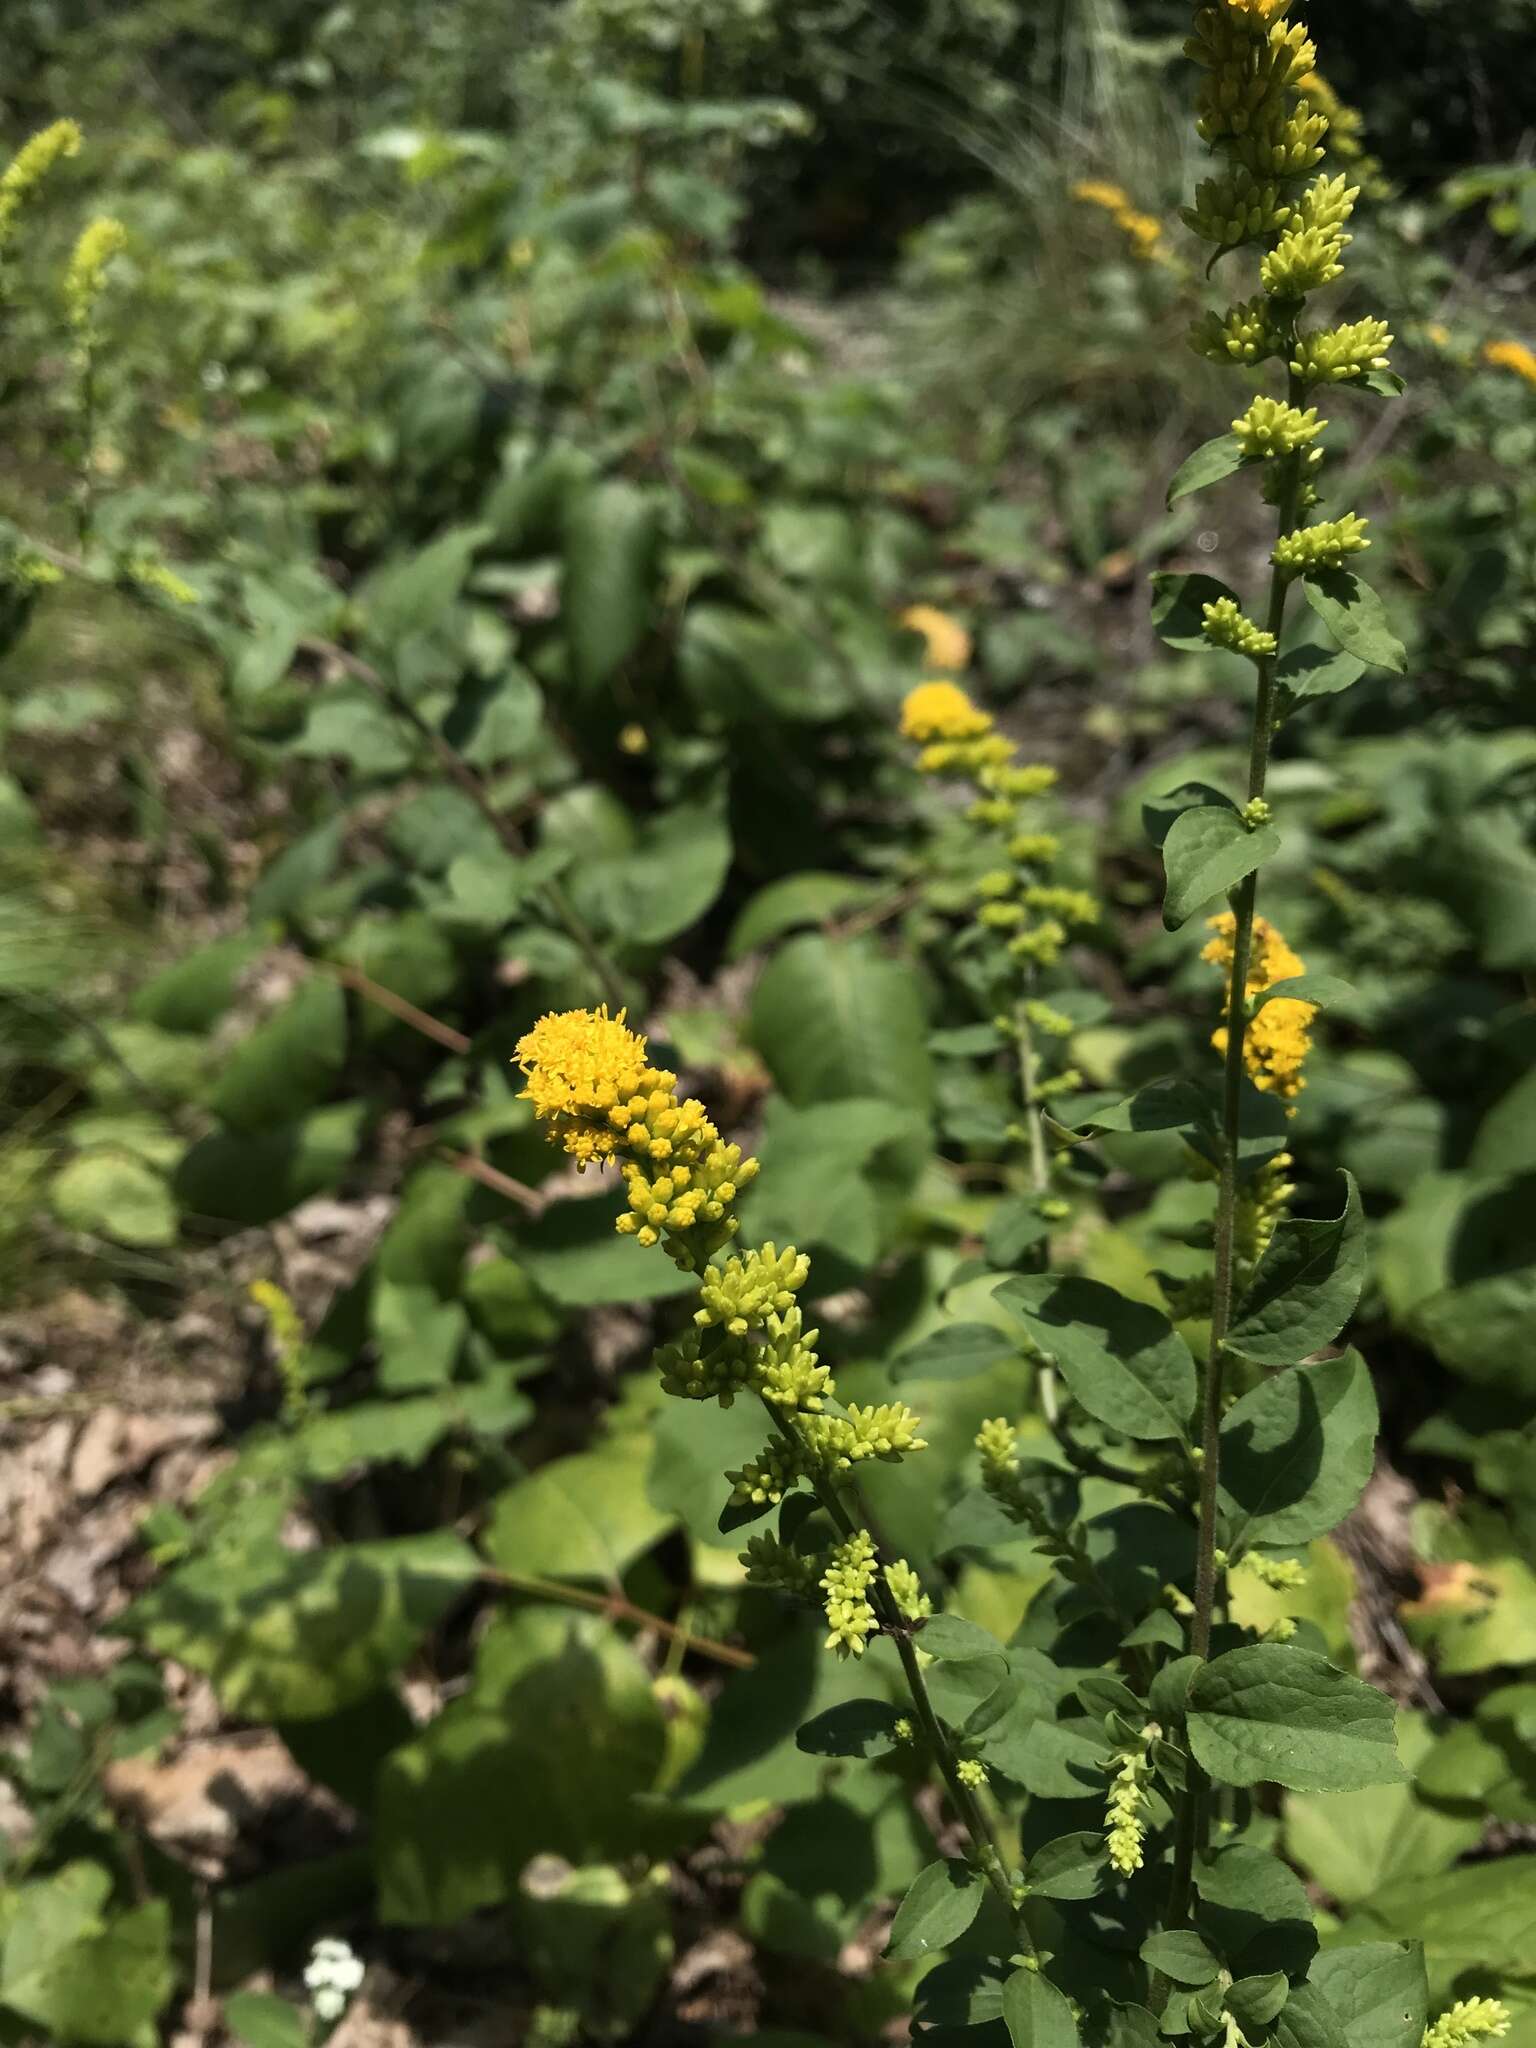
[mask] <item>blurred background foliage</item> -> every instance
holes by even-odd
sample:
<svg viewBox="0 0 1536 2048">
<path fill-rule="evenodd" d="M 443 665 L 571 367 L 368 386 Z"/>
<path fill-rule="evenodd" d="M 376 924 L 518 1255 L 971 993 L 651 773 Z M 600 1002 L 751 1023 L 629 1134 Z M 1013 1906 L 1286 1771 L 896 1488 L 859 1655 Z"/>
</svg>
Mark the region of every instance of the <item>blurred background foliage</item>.
<svg viewBox="0 0 1536 2048">
<path fill-rule="evenodd" d="M 868 1910 L 923 1861 L 899 1768 L 839 1777 L 785 1742 L 845 1676 L 742 1578 L 715 1518 L 719 1469 L 756 1448 L 729 1413 L 661 1413 L 646 1360 L 675 1315 L 668 1279 L 611 1233 L 612 1198 L 553 1176 L 507 1064 L 519 1031 L 551 1006 L 621 1002 L 765 1163 L 748 1224 L 814 1249 L 830 1354 L 860 1399 L 951 1310 L 984 1320 L 1021 1180 L 1008 1082 L 954 935 L 975 879 L 966 842 L 895 736 L 900 698 L 925 672 L 918 602 L 962 627 L 967 683 L 1025 749 L 1058 766 L 1068 872 L 1107 907 L 1059 975 L 1084 1110 L 1164 1071 L 1204 1072 L 1215 990 L 1189 936 L 1162 931 L 1141 803 L 1236 764 L 1241 674 L 1154 637 L 1146 578 L 1164 566 L 1248 576 L 1268 545 L 1222 498 L 1165 506 L 1167 477 L 1234 403 L 1184 337 L 1205 290 L 1177 212 L 1196 174 L 1176 0 L 441 0 L 435 5 L 8 0 L 4 147 L 67 114 L 88 139 L 31 203 L 0 311 L 5 588 L 0 675 L 0 1262 L 7 1288 L 6 1398 L 20 1421 L 92 1400 L 202 1402 L 234 1458 L 209 1486 L 146 1501 L 109 1597 L 136 1653 L 69 1676 L 43 1656 L 15 1679 L 17 1822 L 4 1911 L 39 1915 L 72 1983 L 108 1988 L 79 2011 L 0 1968 L 0 2009 L 72 2041 L 134 2042 L 207 1978 L 198 1913 L 216 1913 L 215 1988 L 294 1983 L 310 1939 L 342 1928 L 393 1983 L 420 1977 L 457 2026 L 477 2000 L 537 2039 L 698 2038 L 688 2026 L 872 2043 L 905 2007 L 913 1972 L 877 1968 Z M 1536 172 L 1529 160 L 1532 0 L 1360 0 L 1314 21 L 1331 86 L 1362 114 L 1356 293 L 1391 316 L 1407 400 L 1335 419 L 1409 672 L 1356 679 L 1282 742 L 1274 780 L 1286 837 L 1265 908 L 1303 958 L 1356 991 L 1323 1027 L 1294 1132 L 1304 1214 L 1354 1171 L 1371 1213 L 1376 1274 L 1355 1335 L 1375 1371 L 1387 1428 L 1376 1521 L 1316 1557 L 1304 1617 L 1398 1696 L 1423 1763 L 1415 1789 L 1362 1795 L 1358 1832 L 1306 1798 L 1269 1817 L 1342 1938 L 1426 1935 L 1436 1991 L 1501 1988 L 1534 2040 L 1536 1254 L 1528 1222 L 1536 1156 L 1536 756 L 1530 655 L 1536 611 Z M 207 1879 L 106 1791 L 109 1759 L 170 1757 L 210 1724 L 271 1730 L 334 1803 L 314 1852 Z M 974 1382 L 912 1374 L 937 1452 L 879 1503 L 912 1556 L 945 1563 L 954 1607 L 1006 1633 L 1049 1578 L 1043 1558 L 969 1543 L 954 1518 L 975 1423 L 1024 1399 L 1017 1360 Z M 1056 1254 L 1149 1300 L 1204 1258 L 1209 1206 L 1170 1138 L 1126 1135 L 1084 1156 Z M 74 236 L 98 212 L 128 229 L 100 306 L 87 413 L 59 287 Z M 254 2048 L 304 2023 L 263 1989 L 239 2009 Z M 740 1944 L 717 1982 L 672 1967 L 725 1927 Z M 246 1297 L 251 1280 L 279 1283 L 298 1329 Z M 41 591 L 13 573 L 40 549 L 65 575 Z M 691 1631 L 758 1658 L 754 1671 L 688 1648 Z M 1056 1832 L 1097 1822 L 1040 1788 Z"/>
</svg>

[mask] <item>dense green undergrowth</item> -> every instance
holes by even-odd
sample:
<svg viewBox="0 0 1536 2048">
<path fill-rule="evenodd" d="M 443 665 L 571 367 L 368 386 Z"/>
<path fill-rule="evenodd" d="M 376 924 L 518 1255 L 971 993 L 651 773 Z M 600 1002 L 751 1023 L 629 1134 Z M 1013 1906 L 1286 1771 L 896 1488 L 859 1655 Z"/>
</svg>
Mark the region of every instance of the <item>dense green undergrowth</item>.
<svg viewBox="0 0 1536 2048">
<path fill-rule="evenodd" d="M 171 2025 L 202 1970 L 253 2048 L 329 2022 L 297 1986 L 314 1941 L 341 1934 L 378 1970 L 425 1970 L 451 2030 L 469 2008 L 507 2014 L 512 2039 L 696 2039 L 677 2017 L 673 1964 L 702 1930 L 746 1938 L 751 2016 L 695 2026 L 770 2039 L 877 2042 L 915 2006 L 922 2037 L 1003 2039 L 1010 1910 L 943 1873 L 958 1846 L 906 1712 L 899 1628 L 842 1662 L 745 1571 L 722 1478 L 763 1448 L 757 1402 L 666 1400 L 650 1354 L 686 1335 L 699 1280 L 615 1229 L 617 1190 L 564 1170 L 521 1091 L 517 1046 L 546 1013 L 620 1008 L 760 1161 L 740 1205 L 743 1244 L 794 1243 L 841 1401 L 912 1404 L 928 1448 L 892 1470 L 872 1459 L 877 1528 L 943 1609 L 914 1637 L 941 1717 L 1000 1807 L 1059 2004 L 1017 1994 L 1012 2039 L 1125 2044 L 1162 1847 L 1142 1875 L 1104 1875 L 1105 1801 L 1128 1754 L 1165 1773 L 1141 1813 L 1159 1844 L 1186 1760 L 1143 1734 L 1194 1588 L 1193 1467 L 1173 1470 L 1208 1335 L 1221 960 L 1197 916 L 1167 928 L 1160 847 L 1196 789 L 1242 790 L 1251 666 L 1212 651 L 1198 577 L 1252 589 L 1274 516 L 1235 478 L 1207 495 L 1166 488 L 1249 392 L 1184 345 L 1224 284 L 1177 219 L 1197 166 L 1177 38 L 1137 40 L 1104 8 L 1054 40 L 970 7 L 955 44 L 931 23 L 935 74 L 974 112 L 987 175 L 952 204 L 938 174 L 876 296 L 820 293 L 826 166 L 814 141 L 922 120 L 903 51 L 807 9 L 846 71 L 805 60 L 790 10 L 568 6 L 529 19 L 511 53 L 503 9 L 449 9 L 421 45 L 393 8 L 272 23 L 261 47 L 181 9 L 170 35 L 154 9 L 90 40 L 36 9 L 9 141 L 77 114 L 87 130 L 29 196 L 0 270 L 6 581 L 0 593 L 0 1250 L 18 1328 L 73 1288 L 124 1304 L 144 1357 L 213 1298 L 258 1350 L 230 1463 L 197 1497 L 149 1509 L 93 1676 L 33 1673 L 6 1765 L 29 1818 L 0 1889 L 0 2021 L 15 2039 L 148 2043 Z M 1364 163 L 1348 285 L 1330 319 L 1387 313 L 1407 395 L 1330 405 L 1332 467 L 1371 516 L 1386 665 L 1283 649 L 1300 711 L 1269 767 L 1263 915 L 1321 1004 L 1293 1115 L 1249 1135 L 1335 1285 L 1302 1351 L 1267 1352 L 1251 1328 L 1226 1427 L 1236 1445 L 1267 1387 L 1318 1406 L 1258 1553 L 1299 1570 L 1239 1567 L 1233 1533 L 1215 1668 L 1288 1639 L 1358 1700 L 1383 1686 L 1406 1773 L 1373 1782 L 1361 1745 L 1391 1745 L 1378 1690 L 1356 1716 L 1373 1732 L 1313 1730 L 1311 1769 L 1228 1775 L 1192 1930 L 1152 1937 L 1200 2038 L 1393 2048 L 1426 2013 L 1497 1995 L 1536 2040 L 1536 315 L 1523 295 L 1536 187 L 1519 165 L 1464 166 L 1447 183 L 1373 132 L 1414 132 L 1414 81 L 1351 79 L 1386 167 Z M 102 1791 L 110 1759 L 176 1754 L 186 1673 L 232 1727 L 270 1727 L 345 1816 L 332 1848 L 210 1889 Z M 1012 761 L 1056 770 L 998 818 L 902 704 L 940 673 L 985 708 Z M 318 1295 L 293 1280 L 288 1224 L 315 1200 L 389 1198 L 384 1231 Z M 1051 1528 L 1010 1519 L 977 1463 L 984 1423 L 1006 1416 Z M 1139 1433 L 1117 1361 L 1154 1329 L 1182 1412 Z M 88 291 L 62 285 L 93 217 L 121 220 L 125 242 Z M 1331 1535 L 1382 1456 L 1413 1506 Z M 1065 1284 L 1104 1343 L 1077 1356 L 1041 1339 Z M 1182 912 L 1214 910 L 1240 873 L 1185 867 Z M 14 1428 L 48 1415 L 23 1373 L 7 1386 Z M 786 221 L 817 258 L 784 288 Z"/>
</svg>

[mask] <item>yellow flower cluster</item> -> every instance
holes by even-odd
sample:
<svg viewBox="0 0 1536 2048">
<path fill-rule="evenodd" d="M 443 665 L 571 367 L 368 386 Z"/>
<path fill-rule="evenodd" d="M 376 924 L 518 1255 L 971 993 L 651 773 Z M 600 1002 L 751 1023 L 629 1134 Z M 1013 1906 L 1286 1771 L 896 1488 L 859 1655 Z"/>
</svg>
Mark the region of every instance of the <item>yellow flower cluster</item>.
<svg viewBox="0 0 1536 2048">
<path fill-rule="evenodd" d="M 948 614 L 930 605 L 914 604 L 901 613 L 900 624 L 923 638 L 929 664 L 938 670 L 963 671 L 969 664 L 972 652 L 971 636 L 961 624 Z"/>
<path fill-rule="evenodd" d="M 951 771 L 977 773 L 990 762 L 1007 759 L 1011 751 L 1009 744 L 994 734 L 992 716 L 977 706 L 959 685 L 947 680 L 932 680 L 919 685 L 906 696 L 902 708 L 900 729 L 903 736 L 924 746 L 917 765 L 924 774 Z"/>
<path fill-rule="evenodd" d="M 1337 518 L 1297 530 L 1279 539 L 1272 558 L 1277 567 L 1289 575 L 1307 575 L 1340 567 L 1346 559 L 1369 548 L 1371 544 L 1366 531 L 1369 521 L 1351 512 Z"/>
<path fill-rule="evenodd" d="M 1422 2037 L 1422 2048 L 1468 2048 L 1468 2044 L 1478 2039 L 1501 2038 L 1508 2033 L 1511 2019 L 1509 2009 L 1498 1999 L 1474 1997 L 1458 2001 L 1426 2028 Z"/>
<path fill-rule="evenodd" d="M 1146 1746 L 1122 1753 L 1112 1784 L 1106 1810 L 1106 1834 L 1109 1862 L 1120 1875 L 1130 1877 L 1143 1866 L 1146 1828 L 1143 1817 L 1151 1768 Z"/>
<path fill-rule="evenodd" d="M 1483 358 L 1490 366 L 1507 369 L 1532 384 L 1536 384 L 1536 352 L 1524 343 L 1512 340 L 1489 341 L 1483 348 Z"/>
<path fill-rule="evenodd" d="M 111 217 L 101 216 L 90 221 L 76 242 L 65 278 L 64 297 L 69 320 L 77 335 L 85 335 L 89 332 L 108 266 L 127 245 L 127 233 L 122 223 Z"/>
<path fill-rule="evenodd" d="M 1234 1247 L 1237 1266 L 1243 1277 L 1251 1273 L 1268 1249 L 1278 1225 L 1285 1218 L 1297 1187 L 1288 1177 L 1295 1163 L 1292 1154 L 1284 1151 L 1262 1165 L 1239 1190 L 1234 1219 Z M 1281 1008 L 1279 1001 L 1268 1008 Z"/>
<path fill-rule="evenodd" d="M 77 123 L 68 119 L 57 121 L 29 139 L 0 175 L 0 253 L 13 236 L 17 216 L 30 193 L 60 159 L 75 156 L 81 147 L 82 133 Z"/>
<path fill-rule="evenodd" d="M 1316 1006 L 1305 1001 L 1280 998 L 1267 1003 L 1248 1023 L 1244 1037 L 1244 1064 L 1256 1087 L 1290 1102 L 1305 1085 L 1302 1069 L 1311 1047 L 1310 1024 Z M 1305 973 L 1304 964 L 1271 923 L 1259 916 L 1254 921 L 1246 991 L 1249 1001 L 1276 985 Z M 1229 972 L 1233 965 L 1236 919 L 1230 911 L 1208 921 L 1214 935 L 1202 951 L 1202 959 Z M 1224 1055 L 1229 1034 L 1224 1023 L 1212 1036 L 1212 1045 Z"/>
<path fill-rule="evenodd" d="M 878 1619 L 868 1596 L 878 1571 L 874 1541 L 866 1530 L 862 1530 L 833 1549 L 820 1585 L 825 1595 L 825 1611 L 829 1629 L 826 1645 L 843 1657 L 863 1655 L 868 1637 L 877 1631 Z"/>
<path fill-rule="evenodd" d="M 1300 409 L 1262 393 L 1254 398 L 1244 414 L 1232 422 L 1232 432 L 1237 438 L 1245 458 L 1268 460 L 1293 454 L 1309 447 L 1324 427 L 1315 408 Z"/>
<path fill-rule="evenodd" d="M 1330 329 L 1298 337 L 1290 362 L 1291 371 L 1305 383 L 1340 382 L 1391 367 L 1387 351 L 1394 339 L 1384 320 L 1365 318 Z"/>
<path fill-rule="evenodd" d="M 1211 645 L 1256 660 L 1273 655 L 1278 647 L 1275 635 L 1261 628 L 1244 614 L 1234 598 L 1225 597 L 1202 605 L 1202 633 Z"/>
<path fill-rule="evenodd" d="M 1197 318 L 1190 330 L 1190 342 L 1196 353 L 1218 363 L 1254 364 L 1278 354 L 1284 340 L 1273 320 L 1268 295 L 1260 294 L 1228 309 L 1223 315 L 1209 310 Z"/>
<path fill-rule="evenodd" d="M 1163 235 L 1162 223 L 1154 216 L 1137 209 L 1122 188 L 1112 183 L 1098 180 L 1082 180 L 1072 188 L 1074 197 L 1084 203 L 1098 207 L 1109 215 L 1118 229 L 1127 237 L 1134 253 L 1140 260 L 1149 262 L 1157 260 Z"/>
<path fill-rule="evenodd" d="M 759 1163 L 724 1142 L 697 1099 L 678 1101 L 675 1074 L 648 1065 L 645 1040 L 603 1007 L 597 1011 L 581 1010 L 547 1015 L 519 1040 L 515 1058 L 527 1081 L 522 1093 L 579 1169 L 616 1160 L 621 1165 L 629 1207 L 616 1226 L 648 1246 L 666 1237 L 679 1264 L 693 1265 L 735 1233 L 735 1197 L 757 1174 Z"/>
</svg>

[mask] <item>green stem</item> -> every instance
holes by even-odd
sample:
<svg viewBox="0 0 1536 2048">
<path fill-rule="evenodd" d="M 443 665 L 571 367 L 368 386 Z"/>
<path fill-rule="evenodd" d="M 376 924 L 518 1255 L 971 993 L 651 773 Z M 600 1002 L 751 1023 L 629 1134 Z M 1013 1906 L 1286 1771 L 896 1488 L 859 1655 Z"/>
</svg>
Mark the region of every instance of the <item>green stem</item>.
<svg viewBox="0 0 1536 2048">
<path fill-rule="evenodd" d="M 1024 1919 L 1022 1904 L 1015 1900 L 1007 1866 L 991 1823 L 973 1789 L 960 1777 L 954 1749 L 932 1704 L 909 1623 L 896 1607 L 880 1570 L 872 1589 L 872 1600 L 883 1630 L 895 1643 L 920 1729 L 948 1790 L 958 1816 L 969 1837 L 977 1865 L 1006 1908 L 1022 1951 L 1032 1955 L 1036 1949 Z M 855 1480 L 846 1477 L 838 1486 L 815 1475 L 810 1479 L 815 1494 L 845 1541 L 854 1538 L 869 1521 Z M 763 1399 L 763 1405 L 779 1434 L 799 1452 L 804 1448 L 796 1428 L 776 1405 Z M 845 1492 L 853 1501 L 856 1515 L 851 1513 L 842 1496 Z"/>
<path fill-rule="evenodd" d="M 1248 984 L 1257 901 L 1257 870 L 1245 878 L 1233 896 L 1233 954 L 1226 998 L 1226 1041 L 1223 1082 L 1223 1135 L 1215 1226 L 1214 1275 L 1210 1341 L 1202 1385 L 1200 1496 L 1193 1615 L 1190 1632 L 1190 1654 L 1203 1660 L 1209 1657 L 1216 1587 L 1215 1560 L 1226 1335 L 1231 1323 L 1235 1286 L 1235 1245 Z M 1272 567 L 1265 629 L 1275 638 L 1277 653 L 1259 658 L 1250 745 L 1248 795 L 1251 803 L 1265 795 L 1275 719 L 1277 656 L 1290 582 L 1278 567 Z M 1181 1811 L 1176 1839 L 1169 1925 L 1182 1925 L 1188 1914 L 1194 1858 L 1207 1844 L 1210 1787 L 1191 1758 L 1189 1787 Z M 1304 457 L 1292 456 L 1279 508 L 1278 536 L 1289 534 L 1297 523 Z M 1296 405 L 1303 394 L 1292 375 L 1289 401 Z"/>
<path fill-rule="evenodd" d="M 1050 1170 L 1043 1125 L 1038 1106 L 1038 1056 L 1028 1013 L 1028 1005 L 1033 986 L 1032 969 L 1026 997 L 1017 1007 L 1015 1020 L 1018 1037 L 1021 1091 L 1029 1137 L 1031 1180 L 1035 1194 L 1043 1196 L 1050 1192 Z"/>
</svg>

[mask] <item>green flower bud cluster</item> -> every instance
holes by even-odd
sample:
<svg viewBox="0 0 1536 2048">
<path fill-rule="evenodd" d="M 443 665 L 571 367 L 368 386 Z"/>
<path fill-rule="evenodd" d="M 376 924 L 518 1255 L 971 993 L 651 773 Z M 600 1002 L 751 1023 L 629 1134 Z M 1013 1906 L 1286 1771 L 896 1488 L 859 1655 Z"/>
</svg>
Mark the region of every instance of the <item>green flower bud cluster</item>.
<svg viewBox="0 0 1536 2048">
<path fill-rule="evenodd" d="M 1144 1816 L 1151 1768 L 1148 1752 L 1151 1733 L 1149 1729 L 1141 1745 L 1120 1755 L 1107 1803 L 1105 1831 L 1109 1862 L 1121 1876 L 1130 1877 L 1143 1866 L 1146 1829 Z"/>
<path fill-rule="evenodd" d="M 1203 635 L 1213 646 L 1254 659 L 1272 656 L 1277 650 L 1276 637 L 1258 626 L 1245 615 L 1232 597 L 1225 597 L 1203 605 Z"/>
<path fill-rule="evenodd" d="M 754 1327 L 765 1322 L 770 1313 L 784 1314 L 794 1306 L 794 1296 L 809 1274 L 809 1258 L 789 1246 L 780 1254 L 771 1242 L 759 1249 L 732 1256 L 720 1267 L 706 1269 L 700 1285 L 700 1306 L 693 1319 L 698 1326 L 723 1325 L 730 1334 L 743 1337 Z"/>
<path fill-rule="evenodd" d="M 82 142 L 82 133 L 77 123 L 64 118 L 29 138 L 0 175 L 0 254 L 4 251 L 14 234 L 17 217 L 29 195 L 60 160 L 78 155 Z"/>
<path fill-rule="evenodd" d="M 750 1538 L 741 1556 L 749 1585 L 812 1601 L 816 1597 L 821 1566 L 817 1558 L 797 1551 L 771 1534 L 761 1533 Z"/>
<path fill-rule="evenodd" d="M 1184 222 L 1201 238 L 1226 250 L 1282 231 L 1292 218 L 1293 209 L 1276 180 L 1258 180 L 1245 167 L 1235 166 L 1198 184 L 1193 205 L 1180 210 Z"/>
<path fill-rule="evenodd" d="M 990 1781 L 985 1766 L 976 1758 L 962 1758 L 956 1762 L 956 1774 L 961 1783 L 974 1790 L 984 1789 Z"/>
<path fill-rule="evenodd" d="M 1281 353 L 1285 338 L 1272 319 L 1268 296 L 1261 294 L 1231 307 L 1224 315 L 1208 310 L 1191 327 L 1189 339 L 1195 352 L 1216 363 L 1254 364 Z"/>
<path fill-rule="evenodd" d="M 1046 1036 L 1060 1038 L 1071 1037 L 1076 1028 L 1072 1018 L 1044 1001 L 1033 999 L 1025 1003 L 1024 1010 L 1025 1018 L 1032 1028 Z"/>
<path fill-rule="evenodd" d="M 1300 409 L 1282 400 L 1261 394 L 1255 397 L 1245 413 L 1231 423 L 1245 458 L 1269 460 L 1294 454 L 1314 441 L 1324 425 L 1314 408 Z"/>
<path fill-rule="evenodd" d="M 1368 521 L 1352 512 L 1336 518 L 1299 529 L 1280 538 L 1271 557 L 1278 568 L 1290 575 L 1306 575 L 1337 568 L 1348 558 L 1369 548 L 1372 544 L 1366 535 Z"/>
<path fill-rule="evenodd" d="M 1351 238 L 1319 228 L 1299 228 L 1288 231 L 1261 262 L 1261 280 L 1267 292 L 1279 300 L 1298 301 L 1333 282 L 1343 274 L 1342 250 Z"/>
<path fill-rule="evenodd" d="M 923 1590 L 917 1572 L 903 1559 L 899 1559 L 884 1568 L 884 1578 L 886 1586 L 896 1607 L 903 1617 L 914 1622 L 927 1619 L 932 1614 L 932 1601 Z"/>
<path fill-rule="evenodd" d="M 1295 1590 L 1305 1587 L 1308 1580 L 1306 1568 L 1295 1558 L 1272 1558 L 1250 1551 L 1243 1560 L 1245 1567 L 1266 1587 L 1276 1591 Z"/>
<path fill-rule="evenodd" d="M 700 1401 L 718 1399 L 722 1407 L 729 1409 L 738 1393 L 753 1389 L 756 1376 L 755 1348 L 745 1342 L 728 1338 L 706 1347 L 700 1331 L 694 1328 L 675 1341 L 662 1346 L 654 1356 L 664 1392 L 678 1398 Z"/>
<path fill-rule="evenodd" d="M 1287 27 L 1281 17 L 1289 8 L 1260 0 L 1256 4 L 1208 6 L 1197 10 L 1193 34 L 1185 46 L 1186 54 L 1206 72 L 1197 95 L 1197 132 L 1213 148 L 1259 175 L 1293 176 L 1303 173 L 1320 159 L 1328 119 L 1300 92 L 1301 81 L 1315 68 L 1316 50 L 1302 24 Z"/>
<path fill-rule="evenodd" d="M 805 1460 L 799 1445 L 786 1439 L 773 1439 L 768 1442 L 758 1456 L 736 1469 L 728 1469 L 725 1476 L 731 1483 L 731 1504 L 741 1506 L 777 1505 L 795 1487 L 805 1470 Z"/>
<path fill-rule="evenodd" d="M 825 1595 L 825 1610 L 829 1631 L 825 1644 L 843 1657 L 863 1655 L 868 1637 L 878 1629 L 878 1618 L 868 1596 L 878 1571 L 874 1541 L 866 1530 L 862 1530 L 833 1549 L 819 1585 Z"/>
<path fill-rule="evenodd" d="M 766 1341 L 754 1355 L 755 1383 L 763 1398 L 782 1410 L 812 1413 L 821 1409 L 833 1383 L 829 1369 L 819 1363 L 815 1346 L 820 1333 L 815 1329 L 804 1331 L 802 1313 L 797 1305 L 782 1315 L 770 1312 L 765 1323 Z"/>
<path fill-rule="evenodd" d="M 1508 2033 L 1511 2020 L 1509 2009 L 1499 2000 L 1483 1997 L 1474 1997 L 1458 2001 L 1426 2028 L 1422 2037 L 1422 2048 L 1469 2048 L 1469 2044 L 1479 2039 L 1501 2038 Z"/>
<path fill-rule="evenodd" d="M 1370 372 L 1388 369 L 1391 363 L 1386 351 L 1395 339 L 1385 321 L 1369 317 L 1297 338 L 1289 369 L 1305 383 L 1343 382 Z"/>
</svg>

